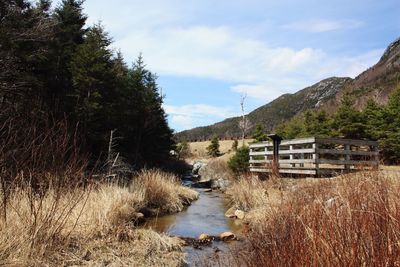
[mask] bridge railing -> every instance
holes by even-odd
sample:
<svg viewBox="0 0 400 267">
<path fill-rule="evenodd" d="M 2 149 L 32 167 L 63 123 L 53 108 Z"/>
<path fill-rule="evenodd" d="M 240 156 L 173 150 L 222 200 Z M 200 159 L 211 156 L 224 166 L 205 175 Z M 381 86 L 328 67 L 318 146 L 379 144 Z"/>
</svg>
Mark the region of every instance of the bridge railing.
<svg viewBox="0 0 400 267">
<path fill-rule="evenodd" d="M 378 143 L 374 141 L 344 139 L 334 138 L 323 138 L 312 137 L 289 140 L 284 140 L 280 143 L 279 150 L 279 158 L 277 162 L 279 173 L 311 175 L 317 176 L 322 175 L 331 175 L 337 173 L 349 172 L 362 169 L 371 169 L 379 167 L 379 156 Z M 264 142 L 250 145 L 250 171 L 255 172 L 271 172 L 273 161 L 273 142 Z"/>
</svg>

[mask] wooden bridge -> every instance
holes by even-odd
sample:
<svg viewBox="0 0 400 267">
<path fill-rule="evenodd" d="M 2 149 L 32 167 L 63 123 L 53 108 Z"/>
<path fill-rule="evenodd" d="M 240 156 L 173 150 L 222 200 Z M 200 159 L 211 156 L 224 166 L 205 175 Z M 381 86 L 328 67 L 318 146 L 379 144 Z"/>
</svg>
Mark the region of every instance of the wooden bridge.
<svg viewBox="0 0 400 267">
<path fill-rule="evenodd" d="M 250 172 L 266 172 L 279 171 L 280 174 L 307 175 L 318 176 L 331 175 L 359 170 L 372 169 L 378 168 L 379 164 L 379 158 L 378 143 L 374 141 L 356 140 L 333 138 L 322 138 L 312 137 L 281 141 L 278 147 L 278 155 L 276 160 L 274 160 L 274 142 L 267 142 L 252 144 L 250 146 Z"/>
</svg>

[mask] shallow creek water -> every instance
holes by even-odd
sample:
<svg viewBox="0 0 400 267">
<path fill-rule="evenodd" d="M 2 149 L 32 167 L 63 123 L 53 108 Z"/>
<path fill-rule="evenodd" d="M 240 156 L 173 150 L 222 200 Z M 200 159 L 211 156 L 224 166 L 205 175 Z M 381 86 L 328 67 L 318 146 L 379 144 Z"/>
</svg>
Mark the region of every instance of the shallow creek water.
<svg viewBox="0 0 400 267">
<path fill-rule="evenodd" d="M 225 217 L 225 213 L 228 207 L 226 202 L 222 193 L 216 191 L 208 192 L 204 192 L 204 189 L 196 189 L 200 194 L 199 199 L 195 201 L 182 212 L 151 219 L 146 224 L 147 227 L 159 232 L 164 232 L 172 236 L 187 237 L 197 238 L 200 234 L 205 233 L 214 236 L 218 236 L 222 233 L 228 231 L 240 236 L 242 226 L 240 221 Z M 185 247 L 185 251 L 187 255 L 187 261 L 190 266 L 203 258 L 209 258 L 225 251 L 229 249 L 229 244 L 222 242 L 215 242 L 210 246 L 197 249 L 191 247 Z M 185 181 L 184 184 L 190 186 L 190 181 Z"/>
</svg>

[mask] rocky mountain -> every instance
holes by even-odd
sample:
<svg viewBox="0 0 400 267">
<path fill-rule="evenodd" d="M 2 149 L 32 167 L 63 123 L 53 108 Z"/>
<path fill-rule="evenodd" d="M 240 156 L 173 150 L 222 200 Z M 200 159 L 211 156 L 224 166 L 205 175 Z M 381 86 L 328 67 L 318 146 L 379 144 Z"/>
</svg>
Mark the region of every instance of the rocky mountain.
<svg viewBox="0 0 400 267">
<path fill-rule="evenodd" d="M 250 122 L 250 126 L 249 133 L 259 123 L 263 124 L 268 131 L 272 131 L 276 126 L 296 116 L 301 115 L 304 111 L 312 109 L 323 109 L 334 111 L 339 105 L 340 99 L 345 92 L 349 92 L 356 97 L 356 104 L 361 109 L 368 99 L 372 98 L 381 103 L 385 103 L 392 92 L 400 82 L 400 38 L 390 44 L 377 64 L 362 73 L 354 79 L 348 78 L 332 77 L 321 81 L 309 87 L 303 89 L 293 94 L 284 94 L 271 102 L 249 113 L 248 118 Z M 222 138 L 240 137 L 239 117 L 233 117 L 212 125 L 203 127 L 199 127 L 181 132 L 176 134 L 177 140 L 202 140 L 209 139 L 215 136 Z"/>
</svg>

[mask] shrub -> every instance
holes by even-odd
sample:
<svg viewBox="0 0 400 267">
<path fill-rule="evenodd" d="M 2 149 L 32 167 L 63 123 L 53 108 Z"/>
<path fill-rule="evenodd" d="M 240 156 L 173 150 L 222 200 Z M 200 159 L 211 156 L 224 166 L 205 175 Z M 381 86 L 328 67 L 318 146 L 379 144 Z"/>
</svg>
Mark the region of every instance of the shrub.
<svg viewBox="0 0 400 267">
<path fill-rule="evenodd" d="M 220 147 L 219 141 L 217 137 L 216 137 L 211 140 L 211 144 L 207 147 L 207 151 L 208 155 L 212 157 L 216 157 L 220 156 L 219 146 Z"/>
<path fill-rule="evenodd" d="M 238 149 L 235 154 L 228 162 L 228 166 L 233 172 L 238 173 L 244 173 L 249 171 L 249 162 L 250 158 L 249 153 L 249 148 L 244 146 Z"/>
<path fill-rule="evenodd" d="M 190 146 L 187 141 L 182 141 L 176 145 L 176 150 L 175 150 L 177 154 L 178 158 L 178 159 L 183 158 L 190 156 Z"/>
<path fill-rule="evenodd" d="M 236 152 L 238 148 L 238 140 L 235 139 L 232 145 L 232 150 Z"/>
</svg>

